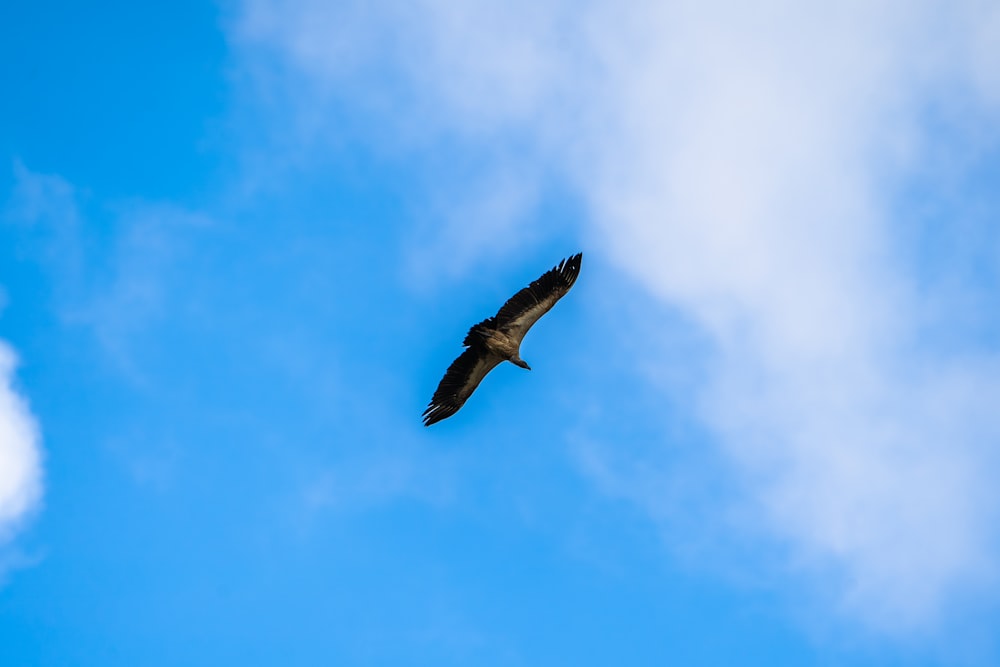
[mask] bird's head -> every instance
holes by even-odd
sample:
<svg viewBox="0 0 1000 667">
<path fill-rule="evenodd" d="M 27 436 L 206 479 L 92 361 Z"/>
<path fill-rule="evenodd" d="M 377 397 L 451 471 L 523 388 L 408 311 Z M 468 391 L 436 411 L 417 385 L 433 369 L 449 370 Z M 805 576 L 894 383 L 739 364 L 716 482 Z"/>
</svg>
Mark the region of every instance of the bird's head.
<svg viewBox="0 0 1000 667">
<path fill-rule="evenodd" d="M 519 357 L 515 357 L 511 359 L 511 362 L 518 366 L 527 370 L 531 370 L 530 366 L 522 359 Z"/>
</svg>

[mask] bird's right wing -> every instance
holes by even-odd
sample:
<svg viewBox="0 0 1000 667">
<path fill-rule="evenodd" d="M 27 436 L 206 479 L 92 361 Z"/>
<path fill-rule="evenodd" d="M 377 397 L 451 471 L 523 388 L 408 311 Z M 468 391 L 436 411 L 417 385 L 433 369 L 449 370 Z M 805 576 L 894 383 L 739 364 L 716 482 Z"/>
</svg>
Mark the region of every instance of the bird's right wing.
<svg viewBox="0 0 1000 667">
<path fill-rule="evenodd" d="M 423 414 L 424 425 L 428 426 L 455 414 L 472 394 L 485 376 L 503 360 L 501 357 L 488 351 L 481 345 L 476 344 L 466 349 L 449 367 L 433 396 L 432 400 Z"/>
<path fill-rule="evenodd" d="M 519 343 L 531 326 L 568 292 L 575 282 L 580 272 L 582 257 L 582 252 L 561 261 L 556 267 L 547 272 L 510 298 L 501 308 L 493 320 L 494 326 L 511 336 Z"/>
</svg>

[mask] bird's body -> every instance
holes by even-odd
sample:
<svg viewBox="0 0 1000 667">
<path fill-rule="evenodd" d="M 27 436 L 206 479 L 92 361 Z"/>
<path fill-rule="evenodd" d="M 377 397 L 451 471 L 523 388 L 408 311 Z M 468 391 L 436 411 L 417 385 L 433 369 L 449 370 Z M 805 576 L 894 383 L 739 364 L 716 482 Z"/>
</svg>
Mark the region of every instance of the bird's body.
<svg viewBox="0 0 1000 667">
<path fill-rule="evenodd" d="M 425 425 L 429 426 L 456 413 L 490 371 L 505 360 L 529 370 L 529 365 L 520 358 L 520 345 L 529 328 L 556 303 L 574 285 L 579 273 L 582 257 L 581 253 L 565 260 L 510 298 L 496 314 L 471 328 L 463 343 L 467 348 L 451 365 L 439 385 L 423 416 Z"/>
<path fill-rule="evenodd" d="M 509 335 L 501 329 L 490 330 L 485 328 L 476 332 L 481 336 L 483 345 L 491 354 L 499 356 L 502 360 L 508 360 L 518 365 L 526 368 L 530 370 L 519 356 L 520 341 Z"/>
</svg>

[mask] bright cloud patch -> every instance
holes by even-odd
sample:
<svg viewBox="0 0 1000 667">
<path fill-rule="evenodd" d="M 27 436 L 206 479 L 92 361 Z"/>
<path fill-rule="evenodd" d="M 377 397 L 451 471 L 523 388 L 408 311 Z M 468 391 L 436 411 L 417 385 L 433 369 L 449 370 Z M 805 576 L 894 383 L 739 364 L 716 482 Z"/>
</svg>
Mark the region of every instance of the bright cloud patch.
<svg viewBox="0 0 1000 667">
<path fill-rule="evenodd" d="M 41 497 L 40 439 L 37 425 L 25 401 L 11 386 L 16 360 L 13 350 L 6 343 L 0 342 L 0 544 L 8 540 L 20 522 L 37 504 Z"/>
<path fill-rule="evenodd" d="M 291 113 L 301 114 L 332 95 L 377 109 L 408 109 L 405 119 L 386 111 L 384 124 L 398 136 L 455 134 L 493 154 L 497 139 L 528 147 L 519 157 L 554 166 L 587 204 L 591 237 L 601 240 L 608 256 L 667 307 L 684 312 L 715 344 L 711 374 L 697 387 L 701 418 L 745 478 L 753 514 L 805 569 L 829 572 L 844 608 L 878 626 L 899 629 L 927 624 L 945 611 L 954 594 L 990 583 L 995 575 L 1000 435 L 1000 351 L 957 308 L 939 308 L 958 288 L 928 279 L 910 241 L 920 231 L 970 221 L 974 213 L 953 202 L 934 218 L 917 218 L 907 182 L 963 181 L 984 151 L 997 151 L 998 83 L 993 64 L 1000 61 L 1000 11 L 984 3 L 874 2 L 822 5 L 778 1 L 767 3 L 573 3 L 442 3 L 429 0 L 375 15 L 353 6 L 248 0 L 236 33 L 249 51 L 276 54 L 288 71 L 308 81 Z M 989 274 L 975 287 L 996 310 L 997 275 Z M 940 274 L 966 265 L 969 251 L 950 255 Z M 986 233 L 987 254 L 1000 260 L 1000 239 Z M 389 84 L 359 97 L 377 75 Z M 637 499 L 655 508 L 655 490 Z M 307 131 L 322 136 L 322 126 L 306 123 Z"/>
</svg>

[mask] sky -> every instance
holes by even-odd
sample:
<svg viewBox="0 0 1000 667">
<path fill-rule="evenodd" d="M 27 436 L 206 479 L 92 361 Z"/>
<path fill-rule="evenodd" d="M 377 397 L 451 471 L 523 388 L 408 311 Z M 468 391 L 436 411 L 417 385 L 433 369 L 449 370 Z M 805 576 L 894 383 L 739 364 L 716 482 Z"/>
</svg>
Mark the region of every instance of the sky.
<svg viewBox="0 0 1000 667">
<path fill-rule="evenodd" d="M 43 1 L 0 5 L 0 665 L 813 665 L 986 666 L 1000 663 L 1000 113 L 1000 5 L 982 0 L 568 2 L 235 0 L 144 3 Z M 520 353 L 533 369 L 498 366 L 456 416 L 425 429 L 419 417 L 470 325 L 490 316 L 513 293 L 574 252 L 585 255 L 578 283 L 527 336 Z"/>
</svg>

